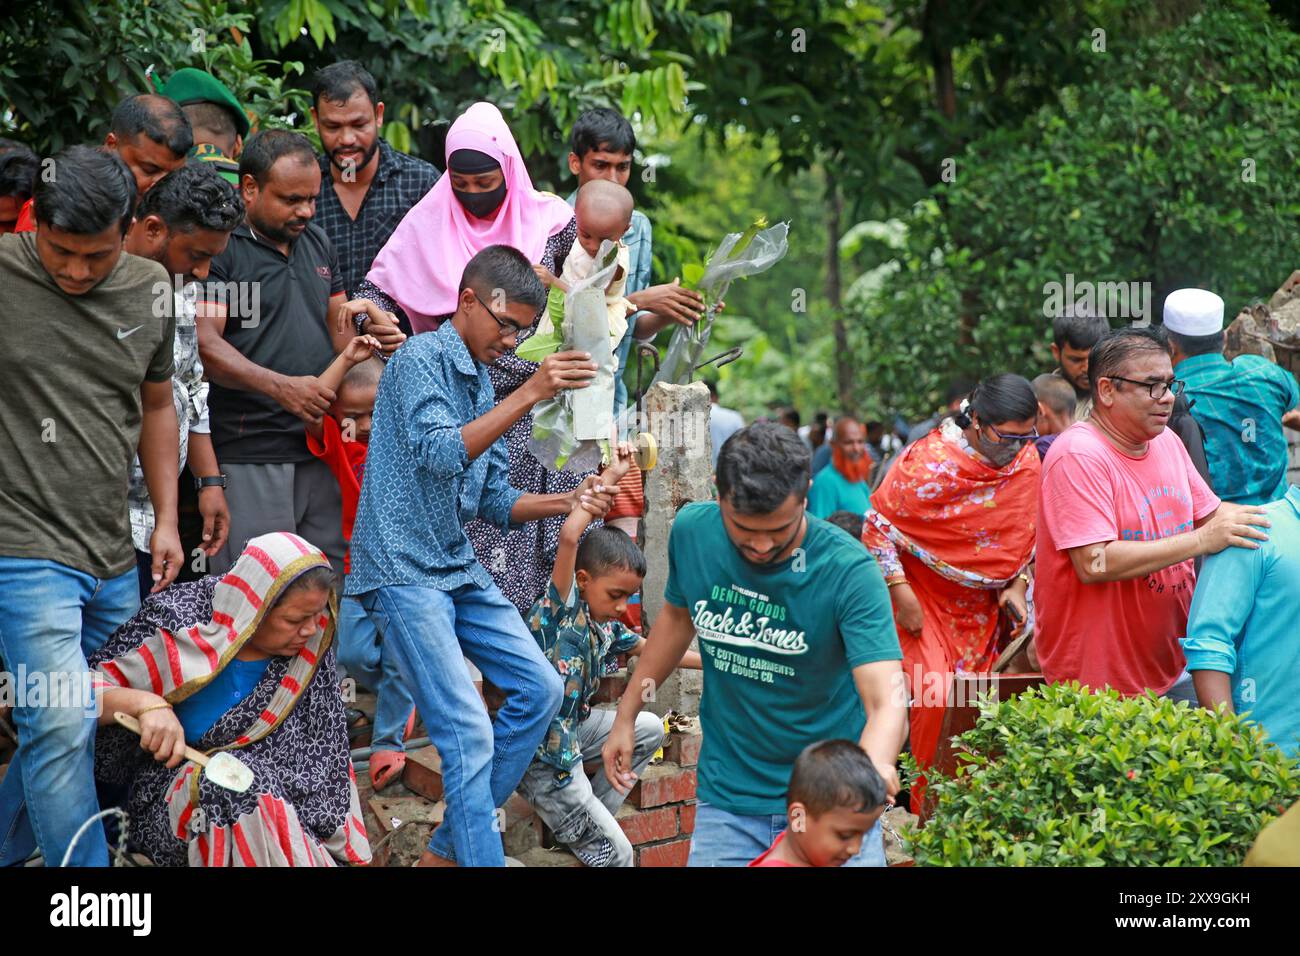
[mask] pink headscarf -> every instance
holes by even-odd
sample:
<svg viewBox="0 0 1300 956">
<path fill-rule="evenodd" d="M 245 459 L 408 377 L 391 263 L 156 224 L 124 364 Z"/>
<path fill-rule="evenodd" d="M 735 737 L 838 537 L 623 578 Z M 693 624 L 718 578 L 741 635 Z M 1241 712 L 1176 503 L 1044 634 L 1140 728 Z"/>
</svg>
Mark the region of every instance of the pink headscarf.
<svg viewBox="0 0 1300 956">
<path fill-rule="evenodd" d="M 507 193 L 492 222 L 471 217 L 452 193 L 450 174 L 444 174 L 417 205 L 408 212 L 376 258 L 366 278 L 400 304 L 417 334 L 437 328 L 434 319 L 456 311 L 460 278 L 470 258 L 487 246 L 501 243 L 516 248 L 533 263 L 539 263 L 549 237 L 566 226 L 573 217 L 573 210 L 561 197 L 535 191 L 516 142 L 496 105 L 482 101 L 471 106 L 452 124 L 446 139 L 446 157 L 460 149 L 475 149 L 496 159 L 502 168 Z"/>
</svg>

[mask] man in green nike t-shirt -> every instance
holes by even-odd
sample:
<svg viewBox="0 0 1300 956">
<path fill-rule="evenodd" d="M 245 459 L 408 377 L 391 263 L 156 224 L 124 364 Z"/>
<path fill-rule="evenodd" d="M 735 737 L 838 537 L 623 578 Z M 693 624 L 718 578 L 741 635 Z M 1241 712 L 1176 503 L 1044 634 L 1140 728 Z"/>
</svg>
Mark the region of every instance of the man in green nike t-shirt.
<svg viewBox="0 0 1300 956">
<path fill-rule="evenodd" d="M 794 760 L 809 743 L 830 738 L 857 740 L 879 769 L 891 797 L 899 790 L 895 762 L 906 733 L 907 696 L 888 591 L 874 559 L 850 534 L 805 512 L 810 476 L 810 453 L 793 431 L 771 423 L 757 423 L 735 433 L 723 446 L 715 469 L 719 501 L 688 504 L 676 516 L 669 541 L 669 575 L 663 608 L 658 615 L 603 752 L 606 776 L 623 792 L 636 781 L 631 769 L 635 719 L 646 691 L 664 681 L 697 635 L 705 674 L 700 716 L 704 740 L 698 770 L 698 807 L 688 866 L 743 866 L 766 850 L 787 824 L 785 794 Z M 878 822 L 847 866 L 885 865 Z"/>
</svg>

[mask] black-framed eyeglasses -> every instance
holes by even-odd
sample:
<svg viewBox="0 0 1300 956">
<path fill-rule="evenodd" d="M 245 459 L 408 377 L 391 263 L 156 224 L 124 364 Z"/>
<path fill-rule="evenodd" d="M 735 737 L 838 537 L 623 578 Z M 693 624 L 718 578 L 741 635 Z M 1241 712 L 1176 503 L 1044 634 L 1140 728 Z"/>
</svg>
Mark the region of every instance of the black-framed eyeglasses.
<svg viewBox="0 0 1300 956">
<path fill-rule="evenodd" d="M 474 292 L 475 297 L 497 324 L 499 328 L 499 335 L 504 338 L 510 335 L 516 335 L 521 334 L 527 330 L 508 320 L 502 318 L 496 314 L 478 294 L 475 290 L 470 290 Z"/>
<path fill-rule="evenodd" d="M 1040 436 L 1037 429 L 1033 429 L 1028 433 L 1017 434 L 1004 432 L 989 424 L 985 424 L 982 426 L 993 432 L 998 438 L 1000 442 L 1011 444 L 1024 444 L 1032 441 L 1036 441 Z"/>
<path fill-rule="evenodd" d="M 1151 382 L 1134 380 L 1118 376 L 1100 376 L 1102 377 L 1147 387 L 1151 398 L 1157 401 L 1161 400 L 1167 392 L 1172 392 L 1175 397 L 1181 394 L 1185 386 L 1185 381 L 1176 379 L 1170 382 L 1161 381 Z"/>
</svg>

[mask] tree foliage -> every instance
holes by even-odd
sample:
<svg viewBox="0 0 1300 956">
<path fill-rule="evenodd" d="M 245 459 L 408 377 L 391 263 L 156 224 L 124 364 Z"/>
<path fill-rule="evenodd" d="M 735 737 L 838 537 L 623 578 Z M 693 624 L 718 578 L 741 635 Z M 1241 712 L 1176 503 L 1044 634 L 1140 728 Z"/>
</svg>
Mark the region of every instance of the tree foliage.
<svg viewBox="0 0 1300 956">
<path fill-rule="evenodd" d="M 1045 284 L 1067 281 L 1151 283 L 1147 318 L 1158 321 L 1164 293 L 1181 286 L 1211 287 L 1225 298 L 1230 313 L 1271 292 L 1294 267 L 1289 238 L 1299 209 L 1290 186 L 1298 151 L 1289 132 L 1300 118 L 1300 39 L 1257 2 L 1219 4 L 1168 30 L 1128 40 L 1112 29 L 1104 56 L 1107 64 L 1090 82 L 1069 87 L 1014 128 L 999 128 L 980 136 L 956 157 L 954 181 L 936 186 L 933 201 L 917 205 L 906 219 L 908 239 L 896 273 L 875 293 L 853 303 L 858 385 L 865 392 L 903 395 L 905 410 L 918 414 L 933 406 L 953 374 L 980 376 L 1010 369 L 1030 373 L 1049 367 Z"/>
<path fill-rule="evenodd" d="M 1298 210 L 1286 187 L 1297 162 L 1293 142 L 1300 78 L 1294 4 L 1251 0 L 811 0 L 290 0 L 47 0 L 0 12 L 0 128 L 42 152 L 104 136 L 111 107 L 127 92 L 147 90 L 147 67 L 164 77 L 182 65 L 212 69 L 233 89 L 260 124 L 311 130 L 305 89 L 313 70 L 342 56 L 358 58 L 376 75 L 387 107 L 384 135 L 394 146 L 440 162 L 447 125 L 471 102 L 487 98 L 503 107 L 539 186 L 568 192 L 567 133 L 578 112 L 593 105 L 616 105 L 632 116 L 642 140 L 631 190 L 655 223 L 656 279 L 667 279 L 756 214 L 793 221 L 788 262 L 734 290 L 716 342 L 747 345 L 747 357 L 723 373 L 724 395 L 753 415 L 773 400 L 795 402 L 806 413 L 843 403 L 873 417 L 929 414 L 952 377 L 1014 369 L 1030 374 L 1048 365 L 1043 285 L 1071 274 L 1079 281 L 1151 282 L 1153 318 L 1166 291 L 1181 284 L 1213 287 L 1235 309 L 1270 292 L 1291 269 L 1286 243 Z"/>
<path fill-rule="evenodd" d="M 556 0 L 509 3 L 499 0 L 263 0 L 237 4 L 208 0 L 66 0 L 25 5 L 0 17 L 0 103 L 8 104 L 15 133 L 42 152 L 103 135 L 111 108 L 125 93 L 146 91 L 145 71 L 151 63 L 163 78 L 184 65 L 211 69 L 235 91 L 260 125 L 287 125 L 310 131 L 309 102 L 303 91 L 313 70 L 345 56 L 360 60 L 377 78 L 386 106 L 385 136 L 395 147 L 439 160 L 446 125 L 475 100 L 489 99 L 501 106 L 535 174 L 544 184 L 555 182 L 566 147 L 564 137 L 577 113 L 593 105 L 618 105 L 652 129 L 673 127 L 686 120 L 688 92 L 701 84 L 691 76 L 698 60 L 721 56 L 727 50 L 732 22 L 727 11 L 696 12 L 683 0 Z"/>
</svg>

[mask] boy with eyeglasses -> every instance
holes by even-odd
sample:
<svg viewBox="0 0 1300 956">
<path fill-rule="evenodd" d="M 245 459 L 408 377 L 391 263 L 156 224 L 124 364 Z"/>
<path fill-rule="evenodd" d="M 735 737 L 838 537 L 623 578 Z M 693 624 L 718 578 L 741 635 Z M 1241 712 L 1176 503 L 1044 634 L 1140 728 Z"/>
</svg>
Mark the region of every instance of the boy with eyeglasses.
<svg viewBox="0 0 1300 956">
<path fill-rule="evenodd" d="M 495 811 L 513 793 L 561 702 L 562 683 L 517 613 L 476 558 L 463 526 L 477 516 L 505 528 L 583 508 L 602 518 L 612 499 L 593 476 L 565 494 L 523 494 L 510 487 L 508 455 L 502 435 L 537 402 L 565 388 L 585 388 L 595 369 L 586 353 L 564 352 L 549 355 L 530 379 L 497 404 L 487 369 L 532 322 L 546 295 L 528 260 L 514 248 L 494 244 L 471 258 L 461 277 L 456 313 L 436 331 L 415 337 L 396 352 L 382 374 L 376 396 L 366 468 L 354 529 L 345 595 L 358 599 L 386 648 L 390 648 L 442 760 L 446 813 L 421 861 L 422 865 L 503 866 L 504 856 Z M 507 697 L 492 723 L 472 681 L 466 657 Z"/>
</svg>

